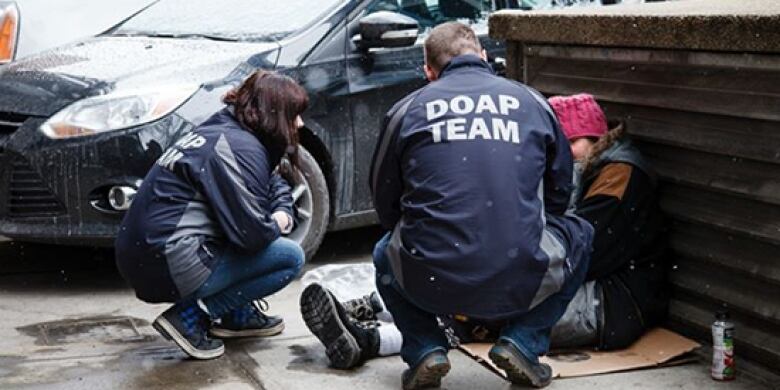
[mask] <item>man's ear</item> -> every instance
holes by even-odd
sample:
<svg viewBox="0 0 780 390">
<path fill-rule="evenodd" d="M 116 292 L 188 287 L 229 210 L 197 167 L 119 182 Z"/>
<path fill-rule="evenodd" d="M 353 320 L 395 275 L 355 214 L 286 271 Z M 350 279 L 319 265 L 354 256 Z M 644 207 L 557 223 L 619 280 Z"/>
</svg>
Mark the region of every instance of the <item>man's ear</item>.
<svg viewBox="0 0 780 390">
<path fill-rule="evenodd" d="M 488 61 L 488 58 L 487 53 L 485 49 L 482 49 L 480 53 L 480 58 L 484 61 Z"/>
<path fill-rule="evenodd" d="M 437 72 L 431 67 L 427 64 L 424 64 L 424 72 L 427 79 L 432 82 L 437 80 L 438 78 L 438 72 Z"/>
</svg>

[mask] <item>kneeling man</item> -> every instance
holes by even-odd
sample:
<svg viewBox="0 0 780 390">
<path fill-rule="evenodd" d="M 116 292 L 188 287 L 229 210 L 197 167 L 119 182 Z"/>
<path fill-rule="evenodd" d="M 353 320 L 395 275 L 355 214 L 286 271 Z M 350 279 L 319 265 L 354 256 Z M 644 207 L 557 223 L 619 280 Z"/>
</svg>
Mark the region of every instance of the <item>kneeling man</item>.
<svg viewBox="0 0 780 390">
<path fill-rule="evenodd" d="M 438 386 L 450 367 L 447 357 L 448 341 L 436 317 L 461 316 L 474 321 L 508 320 L 489 356 L 515 383 L 543 387 L 551 381 L 551 369 L 537 359 L 548 351 L 550 332 L 583 281 L 588 264 L 593 228 L 581 218 L 565 214 L 572 187 L 572 158 L 569 145 L 545 99 L 524 85 L 496 76 L 485 61 L 485 54 L 471 28 L 459 23 L 447 23 L 434 28 L 425 42 L 425 73 L 432 83 L 400 100 L 388 114 L 375 151 L 370 181 L 375 207 L 381 223 L 390 232 L 377 243 L 374 254 L 378 290 L 403 336 L 402 359 L 411 367 L 403 373 L 403 388 L 412 389 Z"/>
</svg>

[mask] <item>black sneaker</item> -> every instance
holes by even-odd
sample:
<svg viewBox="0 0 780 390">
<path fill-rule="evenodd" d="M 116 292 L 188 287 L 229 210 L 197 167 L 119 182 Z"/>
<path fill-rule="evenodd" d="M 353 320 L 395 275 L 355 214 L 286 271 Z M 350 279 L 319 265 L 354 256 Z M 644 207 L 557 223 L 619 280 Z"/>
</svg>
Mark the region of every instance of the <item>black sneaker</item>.
<svg viewBox="0 0 780 390">
<path fill-rule="evenodd" d="M 446 354 L 438 350 L 430 353 L 423 358 L 418 364 L 404 371 L 402 378 L 404 390 L 409 390 L 431 388 L 438 388 L 441 384 L 441 380 L 450 370 L 451 366 Z"/>
<path fill-rule="evenodd" d="M 382 303 L 376 292 L 372 292 L 370 295 L 366 295 L 360 298 L 350 300 L 343 303 L 344 308 L 347 313 L 356 320 L 361 322 L 368 321 L 376 321 L 376 314 L 384 310 Z"/>
<path fill-rule="evenodd" d="M 358 322 L 349 316 L 335 297 L 326 289 L 318 284 L 312 284 L 305 288 L 300 298 L 301 312 L 304 320 L 308 328 L 324 345 L 332 367 L 340 369 L 347 369 L 356 367 L 371 358 L 378 356 L 379 344 L 379 334 L 377 329 L 369 326 L 359 326 Z"/>
<path fill-rule="evenodd" d="M 167 339 L 173 341 L 186 353 L 190 356 L 197 359 L 214 359 L 224 354 L 224 346 L 221 340 L 212 339 L 208 337 L 208 331 L 210 320 L 207 314 L 194 304 L 186 307 L 175 305 L 164 312 L 153 321 L 152 326 Z"/>
<path fill-rule="evenodd" d="M 219 322 L 214 324 L 210 331 L 211 335 L 220 338 L 259 337 L 268 337 L 280 334 L 283 330 L 285 326 L 282 318 L 275 316 L 269 316 L 264 314 L 254 303 L 250 303 L 241 308 L 233 310 L 231 313 L 222 317 Z"/>
<path fill-rule="evenodd" d="M 505 371 L 510 381 L 514 384 L 527 386 L 529 385 L 538 388 L 545 387 L 551 383 L 552 379 L 552 370 L 549 365 L 542 363 L 534 363 L 523 355 L 514 344 L 501 338 L 489 351 L 489 358 L 500 368 Z"/>
</svg>

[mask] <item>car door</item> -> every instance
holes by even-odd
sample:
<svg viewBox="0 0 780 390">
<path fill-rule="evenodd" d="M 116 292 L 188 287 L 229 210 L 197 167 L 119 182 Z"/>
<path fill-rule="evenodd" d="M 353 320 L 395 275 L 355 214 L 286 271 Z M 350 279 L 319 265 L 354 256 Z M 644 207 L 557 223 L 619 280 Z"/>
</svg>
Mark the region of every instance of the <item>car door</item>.
<svg viewBox="0 0 780 390">
<path fill-rule="evenodd" d="M 349 32 L 353 37 L 359 34 L 359 19 L 378 10 L 396 12 L 415 18 L 420 25 L 420 33 L 415 45 L 398 48 L 375 48 L 365 51 L 350 43 L 347 52 L 347 70 L 350 92 L 350 106 L 354 128 L 355 158 L 353 202 L 354 212 L 373 209 L 368 182 L 371 159 L 384 116 L 396 101 L 427 83 L 423 71 L 423 42 L 431 28 L 438 24 L 449 21 L 459 21 L 472 25 L 489 54 L 490 60 L 503 56 L 504 45 L 487 37 L 487 17 L 496 7 L 503 8 L 505 3 L 487 0 L 374 0 L 351 17 Z"/>
<path fill-rule="evenodd" d="M 351 201 L 354 181 L 352 175 L 354 159 L 352 155 L 353 145 L 353 130 L 351 117 L 348 80 L 346 75 L 345 52 L 348 38 L 347 31 L 348 16 L 354 7 L 352 2 L 343 2 L 348 4 L 334 13 L 304 36 L 299 37 L 283 47 L 278 62 L 281 71 L 296 79 L 306 90 L 309 96 L 309 108 L 302 114 L 307 129 L 301 133 L 301 142 L 308 147 L 310 152 L 321 166 L 331 195 L 330 202 L 332 216 L 337 217 L 350 213 L 352 209 Z M 321 142 L 324 149 L 314 147 Z"/>
</svg>

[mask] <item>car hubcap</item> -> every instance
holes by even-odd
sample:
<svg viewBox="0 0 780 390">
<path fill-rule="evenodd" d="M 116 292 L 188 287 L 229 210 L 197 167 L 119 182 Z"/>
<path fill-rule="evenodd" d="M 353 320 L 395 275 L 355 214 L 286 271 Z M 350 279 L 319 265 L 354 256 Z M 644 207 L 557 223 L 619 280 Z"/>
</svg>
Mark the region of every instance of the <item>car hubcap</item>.
<svg viewBox="0 0 780 390">
<path fill-rule="evenodd" d="M 295 218 L 296 222 L 296 228 L 289 234 L 289 238 L 301 244 L 306 236 L 311 226 L 313 211 L 313 203 L 312 194 L 309 183 L 304 174 L 297 172 L 296 177 L 298 184 L 292 189 L 292 195 L 296 214 Z"/>
</svg>

